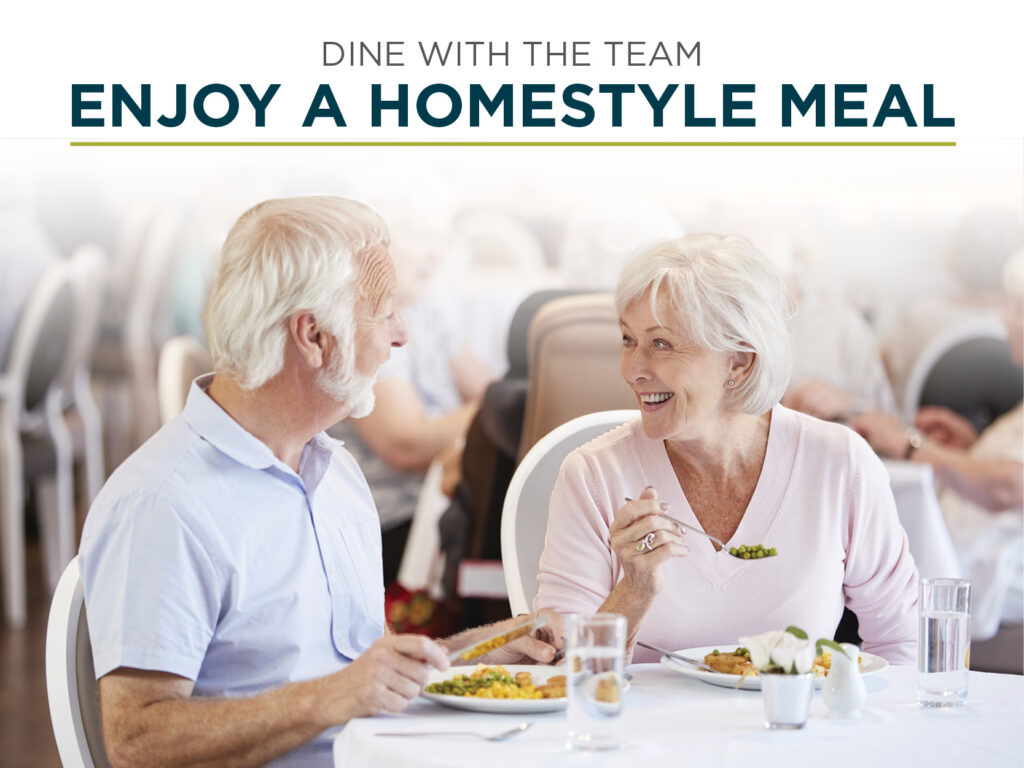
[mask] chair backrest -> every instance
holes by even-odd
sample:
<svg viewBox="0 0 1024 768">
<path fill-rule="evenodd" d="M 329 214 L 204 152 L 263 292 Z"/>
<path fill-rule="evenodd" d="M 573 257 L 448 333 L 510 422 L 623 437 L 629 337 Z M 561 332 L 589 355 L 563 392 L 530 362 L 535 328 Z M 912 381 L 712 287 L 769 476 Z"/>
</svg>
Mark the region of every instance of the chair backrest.
<svg viewBox="0 0 1024 768">
<path fill-rule="evenodd" d="M 183 410 L 191 382 L 198 376 L 211 371 L 213 366 L 212 359 L 205 346 L 196 339 L 189 336 L 176 336 L 165 342 L 161 349 L 158 366 L 158 395 L 161 424 L 165 424 Z"/>
<path fill-rule="evenodd" d="M 15 403 L 21 403 L 18 409 L 22 414 L 36 410 L 43 404 L 50 389 L 57 384 L 72 334 L 75 306 L 75 295 L 71 272 L 66 262 L 59 261 L 47 268 L 37 281 L 19 319 L 8 358 L 6 376 Z"/>
<path fill-rule="evenodd" d="M 46 634 L 46 680 L 51 720 L 60 758 L 64 768 L 111 768 L 103 744 L 99 711 L 97 685 L 94 670 L 77 555 L 65 569 L 52 598 Z"/>
<path fill-rule="evenodd" d="M 994 317 L 978 317 L 959 324 L 939 334 L 926 345 L 918 355 L 907 379 L 903 402 L 904 417 L 911 422 L 918 408 L 925 405 L 944 405 L 969 419 L 979 431 L 1019 402 L 1024 392 L 1021 370 L 1014 362 L 1006 338 L 1004 326 Z"/>
<path fill-rule="evenodd" d="M 174 262 L 179 254 L 177 247 L 180 233 L 180 215 L 170 210 L 160 210 L 150 223 L 143 238 L 125 310 L 124 331 L 124 353 L 131 372 L 131 384 L 133 393 L 136 440 L 140 445 L 158 428 L 160 419 L 156 385 L 158 348 L 169 335 L 164 318 Z"/>
<path fill-rule="evenodd" d="M 66 397 L 71 397 L 74 376 L 82 370 L 87 371 L 99 336 L 109 265 L 103 250 L 96 245 L 82 245 L 72 254 L 68 265 L 74 286 L 75 300 L 74 326 L 60 376 L 60 385 Z"/>
<path fill-rule="evenodd" d="M 612 293 L 592 293 L 553 299 L 538 310 L 530 326 L 528 338 L 529 384 L 526 399 L 523 429 L 519 451 L 520 458 L 543 436 L 556 427 L 577 416 L 603 410 L 636 407 L 636 398 L 619 376 L 621 353 L 621 333 Z"/>
<path fill-rule="evenodd" d="M 638 417 L 639 410 L 609 410 L 579 416 L 556 428 L 538 441 L 529 451 L 516 469 L 506 494 L 501 523 L 501 552 L 512 615 L 530 612 L 537 589 L 538 561 L 543 550 L 550 496 L 563 460 L 571 451 L 614 427 Z"/>
<path fill-rule="evenodd" d="M 529 330 L 534 318 L 541 307 L 555 299 L 588 293 L 577 289 L 545 289 L 532 293 L 524 298 L 514 313 L 510 324 L 507 343 L 507 352 L 509 367 L 505 379 L 526 379 L 528 375 L 528 342 Z"/>
</svg>

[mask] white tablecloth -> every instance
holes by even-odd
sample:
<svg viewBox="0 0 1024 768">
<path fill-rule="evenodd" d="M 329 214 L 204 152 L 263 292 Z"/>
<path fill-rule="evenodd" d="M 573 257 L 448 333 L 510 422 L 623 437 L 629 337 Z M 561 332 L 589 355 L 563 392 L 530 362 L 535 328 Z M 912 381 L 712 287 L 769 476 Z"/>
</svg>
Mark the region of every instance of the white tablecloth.
<svg viewBox="0 0 1024 768">
<path fill-rule="evenodd" d="M 1024 677 L 971 672 L 967 704 L 952 710 L 924 709 L 916 702 L 916 669 L 894 666 L 865 679 L 869 695 L 858 720 L 829 719 L 819 693 L 815 695 L 808 724 L 799 731 L 765 731 L 760 692 L 715 687 L 683 676 L 657 664 L 632 665 L 632 687 L 625 695 L 622 728 L 625 744 L 619 751 L 604 753 L 567 753 L 565 712 L 536 715 L 489 715 L 461 712 L 418 699 L 404 714 L 351 721 L 334 740 L 334 758 L 337 768 L 360 766 L 411 768 L 419 766 L 465 766 L 473 768 L 525 768 L 529 766 L 673 766 L 795 767 L 882 766 L 970 767 L 1021 766 L 1024 760 Z M 493 743 L 465 737 L 379 738 L 378 731 L 467 730 L 494 734 L 526 720 L 535 722 L 531 729 L 505 742 Z"/>
<path fill-rule="evenodd" d="M 900 521 L 907 533 L 909 545 L 921 577 L 945 577 L 960 578 L 963 574 L 948 528 L 938 503 L 935 491 L 933 470 L 930 465 L 903 461 L 885 460 L 885 465 L 889 475 Z"/>
</svg>

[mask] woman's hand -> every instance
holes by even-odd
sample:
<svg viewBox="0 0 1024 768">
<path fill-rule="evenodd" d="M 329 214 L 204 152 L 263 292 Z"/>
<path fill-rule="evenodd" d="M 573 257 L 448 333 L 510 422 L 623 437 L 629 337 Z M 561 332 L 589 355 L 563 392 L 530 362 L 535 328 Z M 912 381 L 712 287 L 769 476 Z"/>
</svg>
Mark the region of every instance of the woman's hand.
<svg viewBox="0 0 1024 768">
<path fill-rule="evenodd" d="M 688 549 L 683 543 L 682 534 L 676 525 L 661 515 L 666 505 L 658 501 L 656 491 L 651 487 L 647 487 L 637 500 L 627 502 L 619 511 L 610 528 L 611 545 L 623 568 L 624 574 L 621 585 L 635 596 L 649 602 L 661 591 L 664 581 L 661 566 L 667 559 L 688 555 Z"/>
<path fill-rule="evenodd" d="M 918 410 L 915 417 L 915 427 L 921 431 L 926 437 L 934 442 L 947 447 L 963 450 L 969 449 L 978 439 L 977 431 L 968 420 L 947 408 L 939 406 L 925 406 Z"/>
</svg>

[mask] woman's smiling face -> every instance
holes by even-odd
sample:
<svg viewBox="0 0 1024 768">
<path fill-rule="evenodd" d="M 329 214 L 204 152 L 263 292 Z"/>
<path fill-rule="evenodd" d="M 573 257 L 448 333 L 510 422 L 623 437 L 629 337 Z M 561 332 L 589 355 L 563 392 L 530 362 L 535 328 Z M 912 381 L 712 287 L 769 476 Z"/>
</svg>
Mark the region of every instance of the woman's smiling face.
<svg viewBox="0 0 1024 768">
<path fill-rule="evenodd" d="M 711 436 L 719 416 L 725 412 L 725 399 L 730 368 L 730 353 L 708 350 L 692 342 L 684 328 L 674 326 L 676 314 L 663 293 L 657 300 L 657 320 L 650 307 L 649 294 L 629 303 L 620 319 L 622 338 L 621 374 L 636 396 L 642 415 L 644 431 L 652 439 L 687 441 Z"/>
</svg>

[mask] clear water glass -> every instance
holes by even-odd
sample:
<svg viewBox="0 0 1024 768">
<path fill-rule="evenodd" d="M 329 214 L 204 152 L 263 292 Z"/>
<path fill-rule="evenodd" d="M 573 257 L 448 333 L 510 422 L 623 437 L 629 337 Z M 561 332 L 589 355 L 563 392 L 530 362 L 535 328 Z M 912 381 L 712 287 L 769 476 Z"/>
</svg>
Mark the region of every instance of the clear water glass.
<svg viewBox="0 0 1024 768">
<path fill-rule="evenodd" d="M 952 707 L 962 705 L 967 699 L 970 646 L 970 601 L 971 583 L 966 579 L 926 578 L 921 580 L 919 590 L 918 681 L 918 701 L 924 707 Z"/>
<path fill-rule="evenodd" d="M 617 749 L 620 744 L 619 728 L 624 679 L 623 675 L 627 619 L 620 614 L 599 614 L 592 616 L 571 615 L 567 619 L 566 652 L 568 738 L 567 747 L 576 750 L 596 750 Z"/>
</svg>

